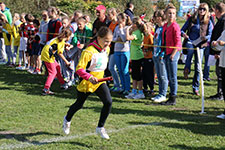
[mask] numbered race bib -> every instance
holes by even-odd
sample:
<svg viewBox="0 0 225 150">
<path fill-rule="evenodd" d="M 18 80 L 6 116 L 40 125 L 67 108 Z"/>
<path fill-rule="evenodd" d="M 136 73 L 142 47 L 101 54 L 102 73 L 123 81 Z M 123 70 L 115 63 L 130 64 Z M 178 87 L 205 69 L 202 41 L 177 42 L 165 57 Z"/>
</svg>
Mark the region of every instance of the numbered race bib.
<svg viewBox="0 0 225 150">
<path fill-rule="evenodd" d="M 94 53 L 92 57 L 90 67 L 87 69 L 92 72 L 97 72 L 104 71 L 106 69 L 108 60 L 108 56 L 106 51 L 99 53 Z"/>
</svg>

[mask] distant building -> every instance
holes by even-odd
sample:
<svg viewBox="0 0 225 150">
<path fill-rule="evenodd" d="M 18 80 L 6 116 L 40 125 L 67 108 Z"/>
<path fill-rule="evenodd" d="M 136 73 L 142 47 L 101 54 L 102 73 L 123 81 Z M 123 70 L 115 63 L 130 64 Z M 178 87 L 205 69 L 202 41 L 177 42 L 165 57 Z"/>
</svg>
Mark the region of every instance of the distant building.
<svg viewBox="0 0 225 150">
<path fill-rule="evenodd" d="M 179 3 L 180 1 L 180 8 L 178 12 L 178 16 L 182 16 L 190 10 L 191 10 L 193 13 L 195 9 L 199 6 L 200 2 L 200 0 L 178 0 Z M 156 5 L 159 0 L 151 0 L 152 3 Z M 171 1 L 169 0 L 163 0 L 166 2 L 164 3 L 168 3 Z"/>
<path fill-rule="evenodd" d="M 189 10 L 193 12 L 196 10 L 194 9 L 197 9 L 200 4 L 200 0 L 178 0 L 180 3 L 180 10 L 178 12 L 178 16 L 183 16 L 183 14 L 187 13 Z"/>
</svg>

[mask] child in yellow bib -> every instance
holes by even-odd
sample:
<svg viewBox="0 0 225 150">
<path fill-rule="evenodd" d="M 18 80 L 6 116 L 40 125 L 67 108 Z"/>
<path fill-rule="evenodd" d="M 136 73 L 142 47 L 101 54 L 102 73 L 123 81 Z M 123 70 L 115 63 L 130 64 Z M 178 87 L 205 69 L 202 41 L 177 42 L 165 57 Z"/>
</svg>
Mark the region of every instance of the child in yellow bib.
<svg viewBox="0 0 225 150">
<path fill-rule="evenodd" d="M 13 63 L 14 67 L 16 64 L 16 60 L 18 49 L 20 45 L 20 37 L 21 39 L 19 32 L 20 25 L 23 23 L 20 21 L 20 16 L 17 12 L 16 14 L 15 12 L 13 20 L 13 25 L 12 27 L 14 40 L 13 47 L 14 45 L 13 59 Z"/>
<path fill-rule="evenodd" d="M 96 131 L 102 138 L 109 139 L 109 135 L 105 132 L 104 125 L 106 120 L 111 110 L 112 101 L 110 92 L 105 82 L 98 82 L 98 79 L 103 78 L 104 74 L 104 70 L 106 69 L 107 65 L 109 50 L 109 46 L 111 42 L 113 37 L 112 32 L 109 28 L 105 27 L 101 27 L 98 32 L 97 35 L 97 40 L 92 43 L 82 52 L 81 57 L 78 64 L 76 69 L 76 73 L 83 79 L 77 87 L 77 98 L 76 102 L 72 105 L 71 106 L 67 113 L 68 114 L 64 117 L 63 128 L 65 134 L 69 134 L 70 126 L 70 122 L 74 114 L 80 109 L 81 109 L 85 101 L 90 94 L 94 92 L 101 100 L 103 102 L 103 106 L 100 117 L 98 125 L 96 129 Z"/>
<path fill-rule="evenodd" d="M 6 55 L 7 53 L 7 58 L 8 60 L 6 64 L 10 66 L 12 65 L 12 59 L 13 57 L 11 49 L 12 39 L 13 39 L 12 32 L 13 32 L 12 29 L 11 25 L 9 24 L 5 15 L 4 14 L 0 14 L 0 22 L 2 25 L 1 32 L 2 30 L 5 45 Z"/>
</svg>

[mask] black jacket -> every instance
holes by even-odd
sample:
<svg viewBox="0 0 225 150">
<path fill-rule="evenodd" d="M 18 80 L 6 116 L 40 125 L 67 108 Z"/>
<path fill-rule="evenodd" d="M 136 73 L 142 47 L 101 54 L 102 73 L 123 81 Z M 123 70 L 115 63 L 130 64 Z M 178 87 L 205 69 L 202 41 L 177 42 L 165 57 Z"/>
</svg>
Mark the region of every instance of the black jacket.
<svg viewBox="0 0 225 150">
<path fill-rule="evenodd" d="M 225 14 L 220 17 L 222 18 L 219 18 L 215 26 L 214 27 L 213 31 L 212 32 L 210 43 L 210 54 L 213 55 L 218 54 L 219 56 L 220 52 L 216 51 L 214 51 L 211 47 L 211 43 L 212 41 L 216 41 L 221 35 L 221 34 L 225 29 Z"/>
<path fill-rule="evenodd" d="M 128 7 L 124 12 L 126 14 L 130 17 L 131 21 L 133 20 L 134 16 L 133 10 L 132 12 Z"/>
</svg>

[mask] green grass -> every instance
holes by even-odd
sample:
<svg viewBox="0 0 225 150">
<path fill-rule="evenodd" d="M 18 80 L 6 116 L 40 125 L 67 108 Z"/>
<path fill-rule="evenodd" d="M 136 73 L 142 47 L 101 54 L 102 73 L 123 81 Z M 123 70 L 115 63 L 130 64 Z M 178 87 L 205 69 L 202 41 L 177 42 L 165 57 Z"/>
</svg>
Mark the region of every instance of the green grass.
<svg viewBox="0 0 225 150">
<path fill-rule="evenodd" d="M 40 96 L 46 77 L 41 75 L 31 75 L 26 72 L 17 70 L 4 66 L 0 66 L 0 149 L 4 147 L 11 149 L 8 145 L 13 145 L 18 147 L 18 144 L 29 142 L 35 144 L 20 148 L 29 150 L 38 149 L 85 149 L 108 150 L 121 150 L 130 149 L 138 150 L 142 149 L 149 150 L 182 150 L 186 149 L 191 150 L 223 150 L 225 146 L 224 138 L 225 136 L 224 128 L 225 122 L 214 117 L 224 110 L 224 101 L 205 100 L 205 108 L 206 114 L 199 114 L 201 110 L 201 98 L 196 96 L 192 95 L 191 78 L 185 81 L 182 74 L 183 65 L 179 65 L 178 72 L 179 87 L 178 92 L 177 105 L 173 106 L 162 106 L 153 104 L 149 99 L 139 100 L 130 100 L 122 98 L 118 95 L 113 94 L 113 102 L 112 111 L 108 118 L 105 127 L 108 130 L 123 130 L 109 133 L 110 140 L 106 141 L 96 135 L 92 135 L 58 141 L 48 142 L 43 142 L 43 140 L 55 138 L 64 138 L 77 135 L 82 136 L 90 133 L 94 133 L 98 120 L 102 105 L 99 99 L 95 95 L 91 95 L 87 100 L 82 110 L 78 111 L 72 119 L 71 132 L 69 136 L 62 135 L 62 120 L 70 105 L 75 101 L 76 95 L 75 87 L 66 91 L 59 90 L 59 83 L 55 80 L 51 89 L 57 93 L 53 96 Z M 205 96 L 207 97 L 216 93 L 216 77 L 214 72 L 212 67 L 210 74 L 212 81 L 205 83 Z M 144 125 L 135 128 L 135 125 Z M 155 88 L 157 94 L 158 85 Z M 190 76 L 193 77 L 193 70 Z"/>
</svg>

